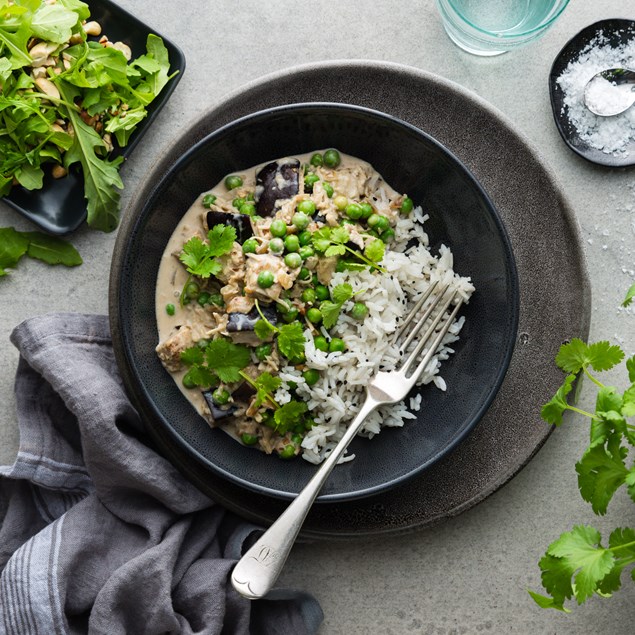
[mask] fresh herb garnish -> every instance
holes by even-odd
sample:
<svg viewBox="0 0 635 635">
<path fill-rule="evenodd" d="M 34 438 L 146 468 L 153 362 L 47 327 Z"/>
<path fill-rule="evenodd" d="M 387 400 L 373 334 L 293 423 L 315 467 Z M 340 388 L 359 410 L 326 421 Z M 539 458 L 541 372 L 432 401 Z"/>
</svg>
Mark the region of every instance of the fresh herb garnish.
<svg viewBox="0 0 635 635">
<path fill-rule="evenodd" d="M 242 375 L 240 371 L 250 363 L 251 359 L 250 351 L 246 346 L 234 343 L 227 339 L 219 338 L 209 342 L 204 349 L 194 346 L 182 351 L 180 357 L 182 362 L 189 367 L 188 375 L 193 384 L 203 387 L 210 387 L 219 380 L 225 383 L 233 383 L 239 381 Z"/>
<path fill-rule="evenodd" d="M 192 237 L 184 246 L 179 258 L 189 273 L 201 278 L 208 278 L 216 275 L 222 271 L 222 263 L 215 258 L 231 253 L 236 236 L 236 230 L 231 226 L 215 225 L 208 233 L 208 242 L 204 242 L 197 236 Z"/>
<path fill-rule="evenodd" d="M 331 293 L 332 301 L 328 300 L 323 301 L 320 305 L 320 309 L 323 317 L 323 324 L 326 329 L 333 327 L 336 323 L 344 303 L 353 297 L 353 290 L 350 284 L 344 283 L 334 287 Z"/>
<path fill-rule="evenodd" d="M 347 253 L 352 256 L 360 260 L 372 270 L 373 269 L 386 273 L 384 269 L 377 264 L 383 259 L 385 248 L 384 243 L 378 239 L 372 240 L 365 249 L 364 254 L 351 248 L 347 244 L 350 239 L 349 232 L 343 227 L 323 227 L 313 233 L 312 238 L 312 243 L 315 251 L 322 253 L 326 257 L 343 256 Z M 381 242 L 381 246 L 375 244 Z"/>
<path fill-rule="evenodd" d="M 542 416 L 548 422 L 560 426 L 564 411 L 571 410 L 588 417 L 591 421 L 589 446 L 576 466 L 579 488 L 583 499 L 590 503 L 595 514 L 604 515 L 613 496 L 620 487 L 625 486 L 630 497 L 635 501 L 635 464 L 627 462 L 630 447 L 635 446 L 635 425 L 630 424 L 627 419 L 635 415 L 635 355 L 625 361 L 630 385 L 622 394 L 614 387 L 604 385 L 591 371 L 607 371 L 619 364 L 625 356 L 620 347 L 604 341 L 588 345 L 577 338 L 561 347 L 556 357 L 556 364 L 569 374 L 552 399 L 542 407 Z M 600 531 L 590 526 L 576 526 L 569 532 L 565 532 L 549 546 L 545 555 L 539 562 L 543 586 L 550 595 L 546 596 L 529 591 L 531 596 L 539 606 L 569 612 L 564 605 L 565 601 L 574 597 L 580 605 L 595 594 L 605 597 L 620 589 L 622 570 L 635 563 L 635 528 L 619 528 L 610 533 L 607 547 L 602 544 Z M 567 397 L 571 393 L 574 381 L 584 375 L 598 388 L 594 412 L 586 412 L 568 403 Z M 624 301 L 628 304 L 635 294 L 635 290 L 632 286 Z M 631 569 L 631 578 L 635 581 L 635 569 Z"/>
<path fill-rule="evenodd" d="M 294 360 L 304 357 L 305 340 L 302 325 L 298 322 L 283 325 L 280 327 L 275 326 L 269 322 L 261 311 L 258 301 L 256 300 L 255 304 L 261 319 L 257 321 L 254 327 L 254 331 L 260 340 L 268 340 L 273 334 L 277 334 L 277 344 L 278 348 L 283 355 L 289 359 Z"/>
<path fill-rule="evenodd" d="M 147 115 L 146 108 L 170 79 L 168 52 L 161 39 L 153 34 L 148 36 L 145 54 L 129 63 L 123 52 L 116 47 L 88 41 L 82 23 L 91 15 L 88 6 L 79 0 L 61 0 L 53 4 L 31 0 L 0 5 L 0 104 L 0 196 L 10 193 L 14 178 L 28 190 L 42 188 L 45 163 L 55 164 L 61 176 L 74 162 L 82 165 L 89 226 L 104 231 L 114 231 L 119 221 L 119 190 L 123 186 L 117 170 L 123 159 L 109 160 L 108 156 L 113 147 L 108 135 L 114 135 L 120 147 L 127 145 L 132 132 Z"/>
<path fill-rule="evenodd" d="M 280 378 L 272 376 L 269 372 L 262 372 L 255 380 L 241 370 L 240 374 L 245 380 L 255 388 L 257 392 L 254 405 L 257 408 L 266 402 L 272 407 L 276 409 L 280 407 L 275 400 L 273 393 L 281 386 L 282 382 Z"/>
<path fill-rule="evenodd" d="M 0 277 L 8 275 L 7 269 L 15 267 L 22 257 L 26 255 L 32 258 L 40 260 L 50 265 L 64 265 L 70 267 L 77 266 L 83 263 L 81 256 L 71 244 L 59 238 L 37 232 L 19 232 L 9 226 L 8 228 L 0 228 Z"/>
<path fill-rule="evenodd" d="M 307 412 L 308 408 L 307 403 L 293 400 L 279 407 L 274 414 L 274 418 L 276 425 L 276 431 L 282 434 L 295 426 L 302 421 L 303 415 Z"/>
</svg>

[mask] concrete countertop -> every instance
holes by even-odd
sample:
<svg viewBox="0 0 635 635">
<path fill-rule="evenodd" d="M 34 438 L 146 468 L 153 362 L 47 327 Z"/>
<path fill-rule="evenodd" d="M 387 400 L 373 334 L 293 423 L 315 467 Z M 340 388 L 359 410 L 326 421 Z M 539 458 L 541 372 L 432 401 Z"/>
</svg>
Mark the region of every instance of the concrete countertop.
<svg viewBox="0 0 635 635">
<path fill-rule="evenodd" d="M 281 0 L 206 3 L 159 0 L 119 0 L 120 4 L 183 48 L 188 64 L 183 80 L 144 140 L 122 169 L 124 210 L 137 184 L 160 154 L 185 126 L 229 92 L 256 77 L 297 64 L 328 59 L 375 59 L 403 63 L 441 75 L 477 93 L 505 113 L 538 148 L 559 180 L 579 219 L 591 277 L 593 296 L 591 340 L 610 339 L 624 346 L 628 354 L 635 352 L 635 317 L 632 309 L 620 309 L 620 302 L 634 278 L 635 169 L 608 169 L 595 166 L 574 155 L 561 141 L 552 118 L 547 85 L 548 70 L 561 47 L 583 27 L 604 18 L 635 18 L 634 0 L 575 0 L 544 38 L 517 51 L 493 58 L 475 58 L 454 47 L 443 31 L 433 0 L 416 2 L 332 1 L 290 4 Z M 443 635 L 481 633 L 632 634 L 635 617 L 632 582 L 623 576 L 624 588 L 611 599 L 594 598 L 568 615 L 538 609 L 525 590 L 541 590 L 538 562 L 548 544 L 576 524 L 593 524 L 606 533 L 616 526 L 635 526 L 635 507 L 624 491 L 616 495 L 605 518 L 597 518 L 579 495 L 574 467 L 588 439 L 588 423 L 573 415 L 515 479 L 479 506 L 433 529 L 398 538 L 340 544 L 304 544 L 295 546 L 281 582 L 315 594 L 326 612 L 321 635 L 382 633 Z M 11 463 L 18 443 L 13 381 L 19 355 L 9 342 L 10 331 L 25 318 L 50 311 L 107 312 L 109 262 L 117 233 L 106 235 L 80 228 L 71 238 L 84 257 L 85 265 L 65 272 L 23 260 L 16 271 L 0 281 L 0 404 L 0 464 Z M 0 225 L 28 231 L 33 226 L 0 202 Z M 590 389 L 583 394 L 581 408 L 594 408 Z M 614 379 L 624 387 L 620 373 Z"/>
</svg>

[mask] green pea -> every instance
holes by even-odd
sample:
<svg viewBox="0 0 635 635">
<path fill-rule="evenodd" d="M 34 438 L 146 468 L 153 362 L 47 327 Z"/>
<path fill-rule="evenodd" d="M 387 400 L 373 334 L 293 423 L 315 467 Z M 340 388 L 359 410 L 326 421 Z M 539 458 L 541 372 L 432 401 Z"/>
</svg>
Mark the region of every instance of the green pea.
<svg viewBox="0 0 635 635">
<path fill-rule="evenodd" d="M 297 207 L 297 212 L 310 216 L 314 214 L 316 210 L 316 205 L 311 199 L 307 199 L 300 202 Z M 308 220 L 307 223 L 308 225 Z"/>
<path fill-rule="evenodd" d="M 375 213 L 370 216 L 367 221 L 369 226 L 370 227 L 377 230 L 377 231 L 381 232 L 389 228 L 390 224 L 389 220 L 386 216 L 380 215 Z"/>
<path fill-rule="evenodd" d="M 324 352 L 328 352 L 329 347 L 328 342 L 325 337 L 321 336 L 318 336 L 314 338 L 314 344 L 316 349 Z"/>
<path fill-rule="evenodd" d="M 244 214 L 253 217 L 256 213 L 256 209 L 254 204 L 252 203 L 245 203 L 239 207 L 239 213 Z"/>
<path fill-rule="evenodd" d="M 315 255 L 315 252 L 313 248 L 309 246 L 305 246 L 307 247 L 301 247 L 299 251 L 300 257 L 301 255 L 302 260 L 306 260 L 306 259 Z"/>
<path fill-rule="evenodd" d="M 334 190 L 330 183 L 326 182 L 323 182 L 323 188 L 328 198 L 332 197 L 334 193 Z"/>
<path fill-rule="evenodd" d="M 342 219 L 342 224 L 345 225 L 356 225 L 356 221 L 353 220 L 349 218 L 346 218 Z"/>
<path fill-rule="evenodd" d="M 305 189 L 308 193 L 313 191 L 313 185 L 320 180 L 318 175 L 310 173 L 305 176 L 304 181 Z"/>
<path fill-rule="evenodd" d="M 175 314 L 176 308 L 175 310 L 175 305 L 171 303 L 168 303 L 165 308 L 167 314 L 171 316 L 174 316 Z"/>
<path fill-rule="evenodd" d="M 305 431 L 305 427 L 303 423 L 299 423 L 293 428 L 293 432 L 297 435 L 303 435 Z"/>
<path fill-rule="evenodd" d="M 292 442 L 299 445 L 301 444 L 303 439 L 303 435 L 299 433 L 295 433 L 297 434 L 293 434 L 291 438 Z"/>
<path fill-rule="evenodd" d="M 185 388 L 189 389 L 193 389 L 197 387 L 197 385 L 193 380 L 191 376 L 189 371 L 183 376 L 182 381 L 182 383 Z"/>
<path fill-rule="evenodd" d="M 243 181 L 241 177 L 236 175 L 230 175 L 226 177 L 224 182 L 225 186 L 228 190 L 232 190 L 239 187 L 243 186 Z"/>
<path fill-rule="evenodd" d="M 258 443 L 258 436 L 246 433 L 242 433 L 241 438 L 242 442 L 246 445 L 254 445 Z"/>
<path fill-rule="evenodd" d="M 283 220 L 275 220 L 271 223 L 270 230 L 272 236 L 283 238 L 287 233 L 287 227 Z"/>
<path fill-rule="evenodd" d="M 210 295 L 208 302 L 210 304 L 215 305 L 220 307 L 224 306 L 225 303 L 222 295 L 218 293 Z"/>
<path fill-rule="evenodd" d="M 405 197 L 402 202 L 401 206 L 400 207 L 400 212 L 404 214 L 408 214 L 412 211 L 414 207 L 414 203 L 412 199 L 409 197 Z"/>
<path fill-rule="evenodd" d="M 315 424 L 315 421 L 311 418 L 307 418 L 304 423 L 305 428 L 307 431 L 311 429 Z"/>
<path fill-rule="evenodd" d="M 302 262 L 302 259 L 299 253 L 292 252 L 287 254 L 284 259 L 285 265 L 291 269 L 295 269 L 301 266 Z"/>
<path fill-rule="evenodd" d="M 343 352 L 346 350 L 346 346 L 343 340 L 339 338 L 332 338 L 329 344 L 329 352 Z"/>
<path fill-rule="evenodd" d="M 318 167 L 322 166 L 324 163 L 322 154 L 318 153 L 314 153 L 311 157 L 310 162 L 312 166 Z"/>
<path fill-rule="evenodd" d="M 302 268 L 299 273 L 298 278 L 301 280 L 305 281 L 310 279 L 311 277 L 311 273 L 306 267 L 302 267 Z"/>
<path fill-rule="evenodd" d="M 209 301 L 210 295 L 208 292 L 201 292 L 198 297 L 197 302 L 202 306 L 206 305 Z"/>
<path fill-rule="evenodd" d="M 367 219 L 374 213 L 374 210 L 372 206 L 368 203 L 362 203 L 360 206 L 362 210 L 362 214 L 360 218 Z"/>
<path fill-rule="evenodd" d="M 362 217 L 362 210 L 361 206 L 355 203 L 351 203 L 346 206 L 345 211 L 346 215 L 351 219 L 356 220 Z"/>
<path fill-rule="evenodd" d="M 368 313 L 368 307 L 362 302 L 355 302 L 351 312 L 351 314 L 354 319 L 361 320 L 365 318 Z"/>
<path fill-rule="evenodd" d="M 391 228 L 390 227 L 381 233 L 380 237 L 383 242 L 386 243 L 394 239 L 395 235 L 395 231 Z"/>
<path fill-rule="evenodd" d="M 306 313 L 307 318 L 311 323 L 317 324 L 322 321 L 322 314 L 320 310 L 316 308 L 310 308 Z"/>
<path fill-rule="evenodd" d="M 203 206 L 207 208 L 211 208 L 211 207 L 215 202 L 217 198 L 215 195 L 209 194 L 207 194 L 203 197 L 202 202 Z"/>
<path fill-rule="evenodd" d="M 287 252 L 297 252 L 300 246 L 299 243 L 299 239 L 297 235 L 291 234 L 284 239 L 284 245 Z"/>
<path fill-rule="evenodd" d="M 253 192 L 249 192 L 246 196 L 246 201 L 254 201 L 255 197 Z"/>
<path fill-rule="evenodd" d="M 311 288 L 307 288 L 302 292 L 301 297 L 302 301 L 306 303 L 311 303 L 315 302 L 317 296 L 315 290 Z"/>
<path fill-rule="evenodd" d="M 311 279 L 313 284 L 316 285 L 320 282 L 319 281 L 317 273 L 313 273 Z"/>
<path fill-rule="evenodd" d="M 268 288 L 272 286 L 274 282 L 274 277 L 273 273 L 267 270 L 259 272 L 257 279 L 257 284 L 262 288 Z"/>
<path fill-rule="evenodd" d="M 295 321 L 298 317 L 299 315 L 299 311 L 297 308 L 293 307 L 283 314 L 282 318 L 285 323 L 291 323 Z"/>
<path fill-rule="evenodd" d="M 297 389 L 297 383 L 293 381 L 288 381 L 287 383 L 288 389 L 289 391 L 293 391 Z"/>
<path fill-rule="evenodd" d="M 310 231 L 306 230 L 301 232 L 298 236 L 300 245 L 305 246 L 309 245 L 312 241 L 312 234 Z"/>
<path fill-rule="evenodd" d="M 330 296 L 329 288 L 324 285 L 318 284 L 315 288 L 317 299 L 320 301 L 329 300 Z"/>
<path fill-rule="evenodd" d="M 281 253 L 284 249 L 284 241 L 280 238 L 272 238 L 269 243 L 269 249 L 274 253 Z"/>
<path fill-rule="evenodd" d="M 318 382 L 320 378 L 320 374 L 318 370 L 310 368 L 304 371 L 302 375 L 305 381 L 308 386 L 313 386 Z"/>
<path fill-rule="evenodd" d="M 191 281 L 186 284 L 184 292 L 186 296 L 190 299 L 197 299 L 200 291 L 199 285 L 195 282 Z"/>
<path fill-rule="evenodd" d="M 224 405 L 228 403 L 230 398 L 230 393 L 226 389 L 220 388 L 213 391 L 212 396 L 213 401 L 218 405 Z"/>
<path fill-rule="evenodd" d="M 340 165 L 341 161 L 340 155 L 338 151 L 334 149 L 330 149 L 324 152 L 323 159 L 325 165 L 330 168 L 336 168 Z"/>
<path fill-rule="evenodd" d="M 243 253 L 247 254 L 248 253 L 256 253 L 256 252 L 258 245 L 258 241 L 252 238 L 247 240 L 243 243 L 242 248 Z"/>
<path fill-rule="evenodd" d="M 342 195 L 337 195 L 333 200 L 333 202 L 337 209 L 341 211 L 345 210 L 345 209 L 348 204 L 348 198 Z"/>
<path fill-rule="evenodd" d="M 290 459 L 294 457 L 296 452 L 296 447 L 292 444 L 290 444 L 285 446 L 282 450 L 278 451 L 278 456 L 282 459 Z"/>
<path fill-rule="evenodd" d="M 272 344 L 266 343 L 255 347 L 254 351 L 256 356 L 259 361 L 264 361 L 272 352 Z"/>
<path fill-rule="evenodd" d="M 245 199 L 243 198 L 234 198 L 232 202 L 232 206 L 238 209 L 245 203 Z"/>
<path fill-rule="evenodd" d="M 294 214 L 292 218 L 292 224 L 300 231 L 305 230 L 308 226 L 311 220 L 309 216 L 304 213 L 299 212 Z"/>
</svg>

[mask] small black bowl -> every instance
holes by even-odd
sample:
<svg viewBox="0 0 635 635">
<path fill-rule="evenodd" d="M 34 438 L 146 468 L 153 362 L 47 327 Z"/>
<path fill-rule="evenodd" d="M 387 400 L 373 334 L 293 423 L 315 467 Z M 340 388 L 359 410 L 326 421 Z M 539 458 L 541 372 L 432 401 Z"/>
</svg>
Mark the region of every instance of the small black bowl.
<svg viewBox="0 0 635 635">
<path fill-rule="evenodd" d="M 109 158 L 114 159 L 120 156 L 128 157 L 151 125 L 175 89 L 185 70 L 185 57 L 180 48 L 168 39 L 110 0 L 86 0 L 91 13 L 90 19 L 98 22 L 102 27 L 102 31 L 112 42 L 121 41 L 131 47 L 133 59 L 145 53 L 147 36 L 152 33 L 161 37 L 168 51 L 170 66 L 169 74 L 177 73 L 147 108 L 148 113 L 145 119 L 141 121 L 130 138 L 126 147 L 121 148 L 116 145 Z M 75 230 L 83 223 L 87 215 L 83 176 L 79 169 L 73 168 L 65 178 L 55 180 L 46 169 L 42 188 L 37 190 L 27 190 L 20 186 L 15 186 L 3 200 L 14 209 L 51 234 L 63 235 Z"/>
<path fill-rule="evenodd" d="M 179 220 L 200 193 L 216 184 L 225 174 L 278 158 L 330 146 L 370 162 L 397 191 L 406 192 L 431 215 L 427 225 L 434 251 L 442 242 L 453 250 L 457 272 L 472 276 L 477 291 L 462 312 L 467 318 L 455 355 L 444 364 L 442 374 L 448 385 L 446 393 L 430 386 L 422 388 L 423 405 L 417 419 L 398 429 L 385 429 L 372 440 L 357 438 L 350 447 L 357 458 L 336 468 L 324 488 L 320 501 L 344 501 L 380 492 L 403 482 L 444 456 L 468 434 L 490 405 L 505 375 L 516 337 L 519 300 L 517 274 L 510 243 L 499 216 L 482 188 L 461 162 L 436 141 L 418 129 L 391 116 L 363 108 L 338 104 L 298 104 L 275 108 L 244 117 L 212 133 L 189 150 L 154 185 L 139 197 L 128 212 L 134 220 L 118 235 L 111 278 L 110 319 L 117 360 L 132 399 L 157 443 L 174 459 L 169 446 L 184 450 L 188 462 L 197 462 L 205 469 L 248 489 L 279 498 L 292 498 L 315 472 L 316 467 L 299 458 L 289 462 L 243 446 L 218 429 L 210 429 L 183 396 L 156 356 L 157 332 L 154 309 L 155 283 L 161 255 Z M 184 460 L 178 464 L 187 473 Z"/>
<path fill-rule="evenodd" d="M 554 60 L 549 77 L 549 90 L 554 119 L 558 130 L 562 138 L 569 148 L 585 159 L 593 163 L 610 167 L 625 167 L 635 165 L 635 140 L 631 140 L 625 149 L 629 152 L 627 156 L 607 154 L 598 149 L 589 146 L 580 136 L 577 129 L 570 121 L 568 115 L 568 108 L 564 103 L 564 93 L 557 81 L 570 62 L 577 59 L 581 52 L 601 33 L 606 39 L 606 43 L 614 48 L 624 44 L 635 37 L 635 21 L 626 19 L 610 19 L 597 22 L 585 28 L 572 38 L 562 49 Z"/>
</svg>

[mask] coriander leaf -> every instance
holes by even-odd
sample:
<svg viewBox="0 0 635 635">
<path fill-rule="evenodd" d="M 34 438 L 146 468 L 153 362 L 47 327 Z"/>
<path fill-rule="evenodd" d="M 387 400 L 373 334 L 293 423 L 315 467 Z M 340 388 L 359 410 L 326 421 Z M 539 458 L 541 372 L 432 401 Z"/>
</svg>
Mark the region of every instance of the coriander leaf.
<svg viewBox="0 0 635 635">
<path fill-rule="evenodd" d="M 194 365 L 203 364 L 205 359 L 204 353 L 202 349 L 197 346 L 187 348 L 180 353 L 180 358 L 183 363 L 189 366 Z"/>
<path fill-rule="evenodd" d="M 277 344 L 280 351 L 283 355 L 289 359 L 296 359 L 304 357 L 305 340 L 302 326 L 298 321 L 290 324 L 285 324 L 278 329 L 278 333 Z"/>
<path fill-rule="evenodd" d="M 579 605 L 594 594 L 597 589 L 598 584 L 612 568 L 615 560 L 613 553 L 601 546 L 601 535 L 595 528 L 587 526 L 575 526 L 571 532 L 565 533 L 548 548 L 549 555 L 559 559 L 567 566 L 567 570 L 579 571 L 574 579 L 575 586 L 573 590 Z"/>
<path fill-rule="evenodd" d="M 198 268 L 208 253 L 207 247 L 198 236 L 194 236 L 184 244 L 182 251 L 179 258 L 190 273 L 194 273 L 194 270 Z"/>
<path fill-rule="evenodd" d="M 622 415 L 626 417 L 630 417 L 635 416 L 635 384 L 633 384 L 624 392 L 622 400 L 623 404 L 621 410 Z"/>
<path fill-rule="evenodd" d="M 331 294 L 333 301 L 341 305 L 342 304 L 350 299 L 353 295 L 353 290 L 350 284 L 344 283 L 334 287 Z"/>
<path fill-rule="evenodd" d="M 612 570 L 602 579 L 598 586 L 601 593 L 606 594 L 610 594 L 620 589 L 621 583 L 621 574 L 625 566 L 635 562 L 635 530 L 630 528 L 617 528 L 610 534 L 609 541 L 609 548 L 613 550 L 617 558 Z"/>
<path fill-rule="evenodd" d="M 568 561 L 558 557 L 555 557 L 549 553 L 550 546 L 547 552 L 538 563 L 541 570 L 541 579 L 544 589 L 553 597 L 554 603 L 554 608 L 563 607 L 564 601 L 573 596 L 572 577 L 577 567 Z"/>
<path fill-rule="evenodd" d="M 330 237 L 331 241 L 335 243 L 342 244 L 347 243 L 350 239 L 350 235 L 346 228 L 342 227 L 335 227 L 331 230 Z"/>
<path fill-rule="evenodd" d="M 379 239 L 375 239 L 369 243 L 366 247 L 364 251 L 364 255 L 370 260 L 375 263 L 379 263 L 383 260 L 385 253 L 385 243 Z"/>
<path fill-rule="evenodd" d="M 314 232 L 312 236 L 312 243 L 315 250 L 321 253 L 325 252 L 331 244 L 330 236 L 331 232 L 331 227 L 323 227 Z"/>
<path fill-rule="evenodd" d="M 214 372 L 204 365 L 193 365 L 186 374 L 189 381 L 202 388 L 208 388 L 218 384 L 218 379 Z"/>
<path fill-rule="evenodd" d="M 326 257 L 331 257 L 344 255 L 346 253 L 346 249 L 344 245 L 330 245 L 324 253 Z"/>
<path fill-rule="evenodd" d="M 635 501 L 635 465 L 629 471 L 624 480 L 624 481 L 627 486 L 627 490 L 630 497 Z"/>
<path fill-rule="evenodd" d="M 236 237 L 236 232 L 235 228 L 231 226 L 216 225 L 208 232 L 209 246 L 209 255 L 215 257 L 227 254 L 232 250 Z"/>
<path fill-rule="evenodd" d="M 320 310 L 322 314 L 323 320 L 323 324 L 325 328 L 329 329 L 335 325 L 339 316 L 341 309 L 342 305 L 341 304 L 325 300 L 320 305 Z"/>
<path fill-rule="evenodd" d="M 555 360 L 557 365 L 566 372 L 571 373 L 577 373 L 585 366 L 589 364 L 588 349 L 588 345 L 578 338 L 573 338 L 570 342 L 561 346 Z"/>
<path fill-rule="evenodd" d="M 257 391 L 255 406 L 258 407 L 268 400 L 273 406 L 277 405 L 273 397 L 273 393 L 281 386 L 281 378 L 272 376 L 269 372 L 264 372 L 255 380 L 253 384 Z"/>
<path fill-rule="evenodd" d="M 30 241 L 27 253 L 29 257 L 40 260 L 50 265 L 56 265 L 61 264 L 68 267 L 72 267 L 82 265 L 83 261 L 79 253 L 73 245 L 59 238 L 38 232 L 25 232 L 24 235 Z"/>
<path fill-rule="evenodd" d="M 628 372 L 629 380 L 630 382 L 635 383 L 635 355 L 630 358 L 626 360 L 626 367 Z"/>
<path fill-rule="evenodd" d="M 588 449 L 575 467 L 578 474 L 578 485 L 583 499 L 591 504 L 594 512 L 601 515 L 605 515 L 609 503 L 615 492 L 625 481 L 628 471 L 624 464 L 624 458 L 626 454 L 626 448 L 621 448 L 614 454 L 607 452 L 603 446 L 597 445 Z"/>
<path fill-rule="evenodd" d="M 4 269 L 14 267 L 18 262 L 27 252 L 29 245 L 29 240 L 21 233 L 10 227 L 6 228 L 0 228 L 0 271 L 4 271 Z M 5 272 L 0 275 L 6 275 Z"/>
<path fill-rule="evenodd" d="M 239 371 L 250 363 L 251 358 L 249 349 L 243 345 L 236 344 L 226 339 L 218 339 L 210 341 L 205 351 L 205 357 L 208 367 L 216 372 L 221 381 L 227 383 L 232 383 L 240 380 L 240 375 Z"/>
<path fill-rule="evenodd" d="M 304 413 L 309 409 L 306 403 L 293 400 L 285 404 L 275 411 L 274 415 L 274 419 L 276 423 L 276 430 L 280 433 L 284 434 L 288 429 L 292 428 L 300 422 Z"/>
<path fill-rule="evenodd" d="M 606 341 L 601 341 L 589 345 L 588 352 L 591 366 L 597 371 L 605 371 L 611 369 L 622 361 L 624 357 L 624 353 L 620 347 L 616 345 L 611 345 Z"/>
<path fill-rule="evenodd" d="M 557 426 L 562 423 L 562 416 L 565 410 L 569 407 L 566 398 L 572 389 L 572 385 L 577 376 L 571 373 L 565 380 L 563 384 L 557 391 L 553 398 L 542 407 L 541 411 L 541 415 L 544 420 L 549 423 Z"/>
<path fill-rule="evenodd" d="M 610 387 L 604 387 L 599 390 L 597 395 L 595 408 L 597 413 L 613 411 L 620 412 L 622 405 L 622 397 L 617 392 L 615 387 L 608 386 Z"/>
<path fill-rule="evenodd" d="M 564 607 L 561 601 L 558 601 L 553 598 L 542 595 L 529 590 L 528 593 L 536 603 L 538 606 L 544 609 L 551 608 L 562 611 L 566 613 L 570 613 L 570 610 Z"/>
<path fill-rule="evenodd" d="M 635 282 L 628 290 L 622 304 L 623 307 L 626 307 L 630 305 L 635 297 Z"/>
<path fill-rule="evenodd" d="M 31 27 L 33 34 L 40 39 L 60 44 L 67 42 L 71 37 L 72 33 L 72 29 L 78 22 L 78 15 L 73 11 L 68 9 L 62 5 L 56 4 L 43 4 L 34 12 L 31 22 Z"/>
<path fill-rule="evenodd" d="M 271 336 L 276 330 L 269 322 L 263 319 L 256 320 L 254 327 L 254 331 L 258 338 L 262 340 L 267 340 L 271 338 Z"/>
</svg>

